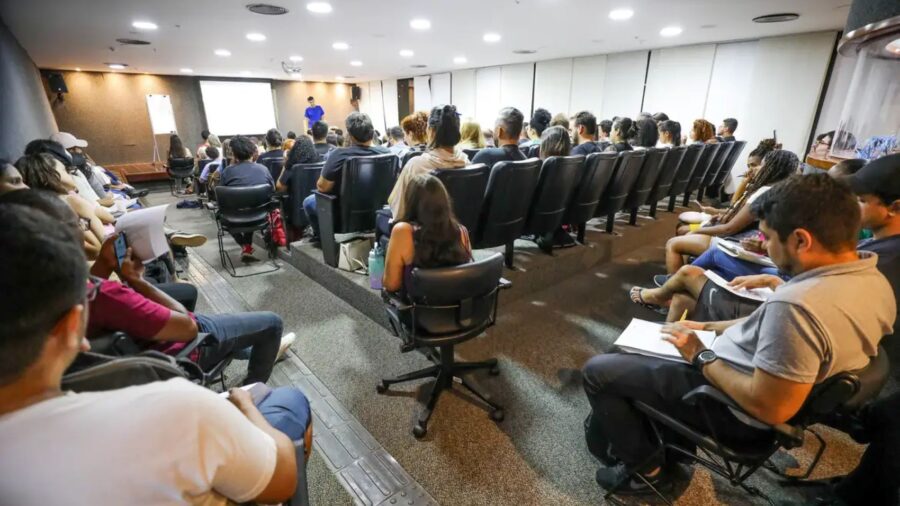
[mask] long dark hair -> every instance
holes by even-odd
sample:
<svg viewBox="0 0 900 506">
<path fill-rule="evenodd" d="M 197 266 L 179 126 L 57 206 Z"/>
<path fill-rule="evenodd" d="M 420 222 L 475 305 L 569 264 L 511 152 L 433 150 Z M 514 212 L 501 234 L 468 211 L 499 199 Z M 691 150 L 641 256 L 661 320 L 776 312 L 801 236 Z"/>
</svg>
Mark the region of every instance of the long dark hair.
<svg viewBox="0 0 900 506">
<path fill-rule="evenodd" d="M 316 151 L 312 141 L 307 135 L 301 135 L 296 139 L 285 160 L 284 168 L 289 169 L 296 164 L 316 163 L 321 161 L 321 157 Z"/>
<path fill-rule="evenodd" d="M 452 150 L 459 143 L 461 138 L 460 127 L 460 120 L 455 106 L 451 105 L 435 106 L 431 111 L 428 121 L 428 127 L 433 130 L 433 134 L 429 140 L 428 149 L 433 150 L 439 148 L 448 148 Z"/>
<path fill-rule="evenodd" d="M 170 144 L 167 158 L 184 158 L 185 149 L 182 141 L 177 134 L 172 134 L 170 137 Z"/>
<path fill-rule="evenodd" d="M 615 121 L 612 128 L 613 137 L 614 142 L 618 136 L 618 142 L 623 143 L 629 143 L 629 139 L 632 139 L 637 133 L 636 129 L 632 120 L 627 117 L 621 117 Z"/>
<path fill-rule="evenodd" d="M 542 160 L 552 156 L 568 156 L 571 151 L 571 139 L 568 131 L 561 126 L 553 126 L 544 130 L 542 135 L 540 145 L 540 157 Z"/>
<path fill-rule="evenodd" d="M 649 148 L 656 146 L 659 138 L 659 134 L 657 124 L 654 120 L 645 118 L 638 121 L 637 124 L 637 134 L 633 143 L 638 146 Z"/>
<path fill-rule="evenodd" d="M 57 171 L 55 166 L 56 160 L 50 155 L 46 153 L 36 153 L 19 158 L 15 165 L 17 169 L 21 174 L 25 184 L 34 189 L 51 191 L 57 194 L 67 195 L 68 191 L 62 183 L 60 174 Z"/>
<path fill-rule="evenodd" d="M 422 174 L 412 177 L 406 186 L 404 196 L 405 204 L 405 214 L 398 220 L 417 225 L 413 237 L 415 246 L 414 265 L 423 268 L 457 265 L 467 262 L 470 258 L 470 254 L 462 244 L 460 226 L 452 211 L 450 197 L 440 180 L 429 174 Z"/>
<path fill-rule="evenodd" d="M 800 163 L 798 156 L 789 150 L 776 149 L 767 153 L 763 159 L 760 169 L 750 178 L 743 194 L 723 215 L 722 223 L 726 223 L 732 219 L 752 195 L 763 186 L 769 186 L 786 179 L 796 173 Z"/>
<path fill-rule="evenodd" d="M 681 126 L 679 122 L 672 120 L 663 120 L 658 125 L 658 131 L 668 133 L 671 137 L 673 146 L 681 146 Z"/>
</svg>

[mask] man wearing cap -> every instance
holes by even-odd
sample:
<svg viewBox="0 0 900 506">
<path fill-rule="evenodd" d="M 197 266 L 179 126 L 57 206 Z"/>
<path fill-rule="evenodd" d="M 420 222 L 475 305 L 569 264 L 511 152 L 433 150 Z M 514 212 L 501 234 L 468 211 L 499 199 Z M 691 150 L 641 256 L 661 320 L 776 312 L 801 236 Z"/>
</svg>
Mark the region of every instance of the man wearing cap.
<svg viewBox="0 0 900 506">
<path fill-rule="evenodd" d="M 113 206 L 116 196 L 106 190 L 104 186 L 110 184 L 102 177 L 102 168 L 96 166 L 83 150 L 89 145 L 86 140 L 80 139 L 67 132 L 59 132 L 51 135 L 50 140 L 58 143 L 64 147 L 69 155 L 71 161 L 70 165 L 76 167 L 84 176 L 90 186 L 99 199 L 98 203 L 107 207 Z"/>
</svg>

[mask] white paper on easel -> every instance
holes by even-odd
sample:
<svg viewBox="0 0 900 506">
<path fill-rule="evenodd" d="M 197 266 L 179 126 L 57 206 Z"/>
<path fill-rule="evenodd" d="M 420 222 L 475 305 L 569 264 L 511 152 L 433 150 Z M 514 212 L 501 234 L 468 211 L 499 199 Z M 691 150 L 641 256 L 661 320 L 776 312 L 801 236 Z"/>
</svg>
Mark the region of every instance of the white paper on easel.
<svg viewBox="0 0 900 506">
<path fill-rule="evenodd" d="M 686 363 L 675 346 L 671 343 L 662 339 L 662 324 L 634 318 L 629 324 L 616 341 L 614 345 L 629 353 L 636 353 L 678 362 Z M 694 331 L 706 348 L 710 348 L 717 337 L 714 331 Z"/>
<path fill-rule="evenodd" d="M 117 233 L 125 233 L 128 246 L 132 248 L 134 256 L 145 263 L 155 259 L 169 251 L 169 247 L 164 233 L 164 222 L 167 205 L 162 205 L 128 212 L 116 220 L 115 228 Z"/>
<path fill-rule="evenodd" d="M 173 109 L 169 95 L 147 95 L 146 97 L 153 135 L 177 133 Z"/>
</svg>

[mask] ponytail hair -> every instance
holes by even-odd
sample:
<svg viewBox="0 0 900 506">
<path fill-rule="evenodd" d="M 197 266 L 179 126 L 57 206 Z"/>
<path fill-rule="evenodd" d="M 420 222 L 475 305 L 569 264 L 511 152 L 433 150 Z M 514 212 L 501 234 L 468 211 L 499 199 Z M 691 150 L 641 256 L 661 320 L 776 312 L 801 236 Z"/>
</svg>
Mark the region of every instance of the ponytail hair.
<svg viewBox="0 0 900 506">
<path fill-rule="evenodd" d="M 461 139 L 460 128 L 460 119 L 455 106 L 448 104 L 447 105 L 437 106 L 432 109 L 428 121 L 428 126 L 433 132 L 428 145 L 429 149 L 445 148 L 454 149 Z"/>
<path fill-rule="evenodd" d="M 630 139 L 634 138 L 637 134 L 637 130 L 632 120 L 627 117 L 616 118 L 613 128 L 613 133 L 618 136 L 620 142 L 626 142 Z"/>
</svg>

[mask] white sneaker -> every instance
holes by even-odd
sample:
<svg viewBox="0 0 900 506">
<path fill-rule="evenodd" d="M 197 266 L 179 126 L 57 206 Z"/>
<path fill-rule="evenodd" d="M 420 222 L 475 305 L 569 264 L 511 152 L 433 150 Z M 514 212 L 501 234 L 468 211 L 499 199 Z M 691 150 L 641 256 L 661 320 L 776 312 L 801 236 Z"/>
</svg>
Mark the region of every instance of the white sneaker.
<svg viewBox="0 0 900 506">
<path fill-rule="evenodd" d="M 296 341 L 296 337 L 295 333 L 291 332 L 284 335 L 281 339 L 280 345 L 278 353 L 276 357 L 276 362 L 282 360 L 285 354 L 292 344 Z"/>
</svg>

